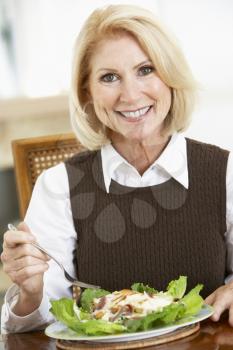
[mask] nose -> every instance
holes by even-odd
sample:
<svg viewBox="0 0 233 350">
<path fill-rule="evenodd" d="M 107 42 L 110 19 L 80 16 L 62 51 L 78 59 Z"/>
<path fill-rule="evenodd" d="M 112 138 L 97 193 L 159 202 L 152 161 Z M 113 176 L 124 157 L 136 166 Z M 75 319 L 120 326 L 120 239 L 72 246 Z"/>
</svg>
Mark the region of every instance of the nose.
<svg viewBox="0 0 233 350">
<path fill-rule="evenodd" d="M 121 82 L 120 99 L 120 102 L 123 102 L 129 104 L 136 104 L 134 103 L 139 101 L 138 100 L 140 97 L 140 86 L 138 81 L 137 80 L 137 79 L 130 77 L 129 77 L 125 79 Z"/>
</svg>

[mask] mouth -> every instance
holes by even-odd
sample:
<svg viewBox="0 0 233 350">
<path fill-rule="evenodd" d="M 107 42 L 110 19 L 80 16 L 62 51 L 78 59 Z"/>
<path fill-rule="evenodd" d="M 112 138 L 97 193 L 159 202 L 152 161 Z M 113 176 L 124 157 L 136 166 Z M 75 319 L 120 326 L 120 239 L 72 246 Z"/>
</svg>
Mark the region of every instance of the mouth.
<svg viewBox="0 0 233 350">
<path fill-rule="evenodd" d="M 145 118 L 149 113 L 153 107 L 153 105 L 148 106 L 144 107 L 143 107 L 133 111 L 117 111 L 118 116 L 119 115 L 126 120 L 130 122 L 136 122 L 141 120 Z"/>
</svg>

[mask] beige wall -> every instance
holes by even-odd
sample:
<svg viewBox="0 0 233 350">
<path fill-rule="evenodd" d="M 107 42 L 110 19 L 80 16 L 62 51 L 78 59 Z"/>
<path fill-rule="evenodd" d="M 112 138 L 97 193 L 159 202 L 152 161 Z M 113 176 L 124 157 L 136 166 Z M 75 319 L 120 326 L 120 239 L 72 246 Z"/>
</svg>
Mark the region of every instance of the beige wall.
<svg viewBox="0 0 233 350">
<path fill-rule="evenodd" d="M 70 132 L 71 128 L 69 118 L 68 103 L 68 99 L 67 95 L 60 95 L 51 97 L 31 99 L 27 98 L 21 98 L 5 100 L 0 100 L 0 168 L 5 168 L 13 166 L 13 161 L 11 151 L 11 141 L 14 139 L 60 133 Z"/>
</svg>

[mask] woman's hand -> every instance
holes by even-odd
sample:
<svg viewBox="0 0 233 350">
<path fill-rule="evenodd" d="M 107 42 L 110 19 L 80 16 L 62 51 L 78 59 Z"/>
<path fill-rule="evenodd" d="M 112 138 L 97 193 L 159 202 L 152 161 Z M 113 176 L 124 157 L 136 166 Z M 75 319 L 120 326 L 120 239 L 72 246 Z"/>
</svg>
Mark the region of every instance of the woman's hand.
<svg viewBox="0 0 233 350">
<path fill-rule="evenodd" d="M 3 251 L 1 255 L 1 259 L 3 263 L 3 270 L 9 276 L 11 280 L 19 286 L 20 292 L 18 301 L 14 308 L 14 312 L 21 316 L 28 314 L 35 310 L 40 305 L 43 295 L 43 278 L 44 272 L 49 268 L 48 263 L 49 258 L 32 245 L 29 243 L 37 241 L 36 240 L 25 223 L 21 223 L 18 227 L 18 231 L 8 231 L 4 234 Z"/>
<path fill-rule="evenodd" d="M 229 310 L 229 323 L 233 328 L 233 282 L 227 284 L 222 286 L 217 289 L 205 299 L 205 302 L 210 305 L 214 307 L 214 314 L 210 318 L 214 321 L 218 321 L 221 315 L 225 310 Z"/>
</svg>

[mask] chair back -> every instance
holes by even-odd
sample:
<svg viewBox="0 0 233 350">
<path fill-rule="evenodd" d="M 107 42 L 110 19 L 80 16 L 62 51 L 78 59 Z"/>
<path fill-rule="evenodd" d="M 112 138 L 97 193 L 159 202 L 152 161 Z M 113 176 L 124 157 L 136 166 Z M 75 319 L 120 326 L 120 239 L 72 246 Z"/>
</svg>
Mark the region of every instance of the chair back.
<svg viewBox="0 0 233 350">
<path fill-rule="evenodd" d="M 23 219 L 25 215 L 37 177 L 41 174 L 42 171 L 63 161 L 70 157 L 74 154 L 84 150 L 84 147 L 78 142 L 73 133 L 61 134 L 21 139 L 12 141 L 12 148 L 15 168 L 16 182 L 18 194 L 20 213 L 21 219 Z"/>
</svg>

